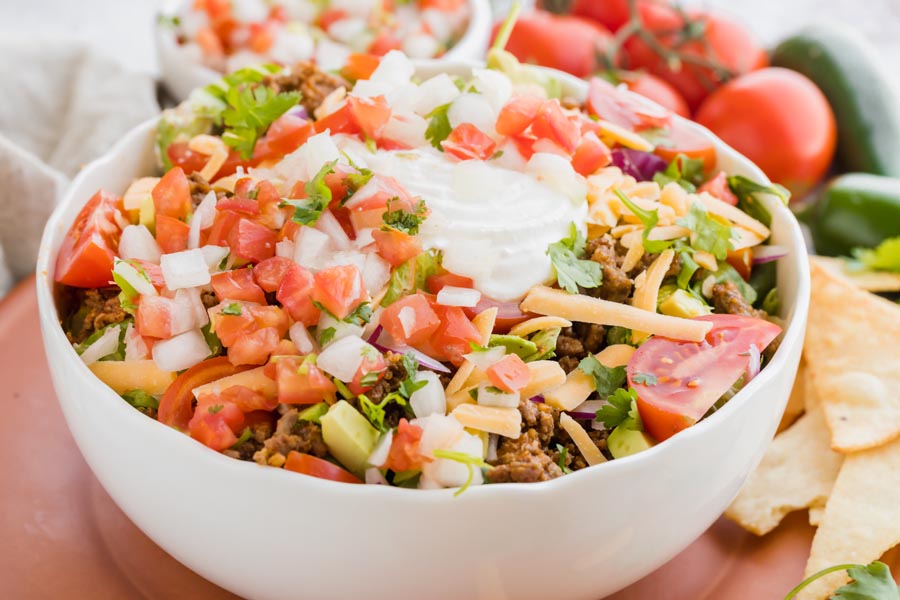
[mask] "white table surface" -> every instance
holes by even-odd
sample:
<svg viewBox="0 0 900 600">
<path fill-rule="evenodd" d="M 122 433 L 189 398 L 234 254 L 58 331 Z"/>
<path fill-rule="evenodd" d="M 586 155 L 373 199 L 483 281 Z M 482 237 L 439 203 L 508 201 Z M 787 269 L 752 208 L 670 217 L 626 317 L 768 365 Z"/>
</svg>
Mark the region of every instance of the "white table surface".
<svg viewBox="0 0 900 600">
<path fill-rule="evenodd" d="M 24 36 L 38 44 L 42 38 L 69 37 L 87 41 L 104 53 L 141 72 L 156 73 L 157 67 L 153 45 L 152 32 L 158 0 L 0 0 L 0 36 Z M 858 29 L 874 43 L 884 57 L 887 65 L 900 77 L 900 0 L 688 0 L 685 5 L 712 7 L 727 11 L 743 20 L 766 44 L 772 44 L 802 26 L 816 20 L 833 20 Z M 499 4 L 508 0 L 495 0 Z"/>
</svg>

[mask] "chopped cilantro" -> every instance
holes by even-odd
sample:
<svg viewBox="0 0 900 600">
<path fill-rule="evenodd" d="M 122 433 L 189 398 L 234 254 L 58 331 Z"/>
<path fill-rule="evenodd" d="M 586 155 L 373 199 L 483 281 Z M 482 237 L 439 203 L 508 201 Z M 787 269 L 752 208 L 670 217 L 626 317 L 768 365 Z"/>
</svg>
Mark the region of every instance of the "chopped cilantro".
<svg viewBox="0 0 900 600">
<path fill-rule="evenodd" d="M 323 165 L 319 171 L 313 179 L 305 183 L 304 190 L 307 197 L 302 199 L 282 199 L 281 206 L 294 206 L 294 213 L 292 220 L 302 225 L 314 226 L 323 213 L 328 207 L 332 199 L 332 192 L 325 182 L 325 176 L 334 172 L 334 168 L 338 161 L 336 159 Z"/>
<path fill-rule="evenodd" d="M 398 199 L 394 198 L 389 200 L 387 206 L 388 210 L 383 215 L 383 221 L 382 230 L 388 230 L 392 229 L 406 233 L 413 236 L 418 234 L 420 224 L 424 221 L 427 215 L 427 207 L 422 199 L 410 210 L 405 210 L 402 207 L 396 210 L 390 210 L 392 203 Z"/>
<path fill-rule="evenodd" d="M 136 408 L 158 409 L 159 405 L 159 400 L 145 391 L 138 389 L 128 390 L 122 394 L 122 398 L 126 400 L 131 405 Z"/>
<path fill-rule="evenodd" d="M 468 469 L 468 476 L 466 482 L 454 493 L 454 497 L 458 496 L 466 490 L 471 484 L 474 478 L 474 467 L 485 468 L 491 468 L 492 466 L 479 457 L 472 456 L 461 452 L 440 449 L 432 451 L 435 457 L 454 461 L 466 465 Z"/>
<path fill-rule="evenodd" d="M 318 337 L 318 341 L 321 346 L 325 346 L 331 342 L 336 334 L 336 328 L 332 327 L 329 327 L 324 329 L 320 332 Z"/>
<path fill-rule="evenodd" d="M 625 366 L 610 368 L 600 363 L 594 355 L 590 354 L 579 362 L 578 368 L 593 379 L 595 388 L 600 397 L 605 399 L 612 394 L 624 384 L 626 379 Z"/>
<path fill-rule="evenodd" d="M 358 395 L 359 404 L 362 412 L 374 427 L 381 432 L 386 432 L 390 428 L 384 424 L 385 412 L 385 408 L 389 403 L 394 402 L 402 406 L 408 405 L 406 401 L 399 393 L 390 393 L 379 403 L 374 403 L 364 394 Z"/>
<path fill-rule="evenodd" d="M 471 388 L 468 393 L 470 397 L 473 401 L 477 402 L 478 398 L 478 388 Z"/>
<path fill-rule="evenodd" d="M 900 600 L 900 589 L 894 580 L 889 567 L 880 561 L 875 561 L 868 565 L 854 564 L 846 564 L 836 565 L 822 570 L 805 579 L 788 593 L 783 600 L 791 600 L 796 597 L 798 593 L 814 581 L 831 573 L 846 570 L 852 581 L 836 590 L 833 595 L 829 596 L 830 600 Z"/>
<path fill-rule="evenodd" d="M 231 447 L 232 450 L 236 450 L 243 444 L 249 440 L 252 436 L 252 432 L 250 428 L 246 427 L 236 441 Z"/>
<path fill-rule="evenodd" d="M 209 323 L 200 329 L 210 350 L 210 354 L 207 358 L 212 358 L 218 356 L 222 353 L 223 347 L 221 342 L 216 333 L 212 331 L 212 323 Z"/>
<path fill-rule="evenodd" d="M 443 151 L 442 142 L 448 138 L 452 130 L 448 115 L 448 111 L 451 104 L 449 103 L 437 107 L 425 117 L 430 120 L 425 133 L 426 139 L 438 150 Z"/>
<path fill-rule="evenodd" d="M 242 304 L 235 302 L 227 304 L 222 310 L 220 314 L 234 316 L 242 316 Z"/>
<path fill-rule="evenodd" d="M 181 25 L 181 21 L 180 16 L 174 15 L 158 14 L 157 21 L 160 26 L 173 29 L 178 27 Z"/>
<path fill-rule="evenodd" d="M 698 186 L 702 183 L 704 178 L 703 169 L 703 161 L 700 159 L 693 159 L 683 154 L 678 154 L 663 172 L 656 173 L 654 177 L 654 181 L 663 187 L 669 183 L 675 182 L 689 192 L 695 192 Z"/>
<path fill-rule="evenodd" d="M 768 186 L 757 183 L 741 175 L 734 175 L 727 178 L 728 186 L 738 199 L 739 208 L 768 227 L 771 223 L 771 215 L 769 211 L 756 197 L 757 193 L 771 194 L 779 198 L 787 206 L 791 195 L 787 189 L 777 183 Z"/>
<path fill-rule="evenodd" d="M 208 410 L 209 414 L 215 414 L 223 410 L 224 406 L 225 405 L 218 404 L 220 405 L 214 405 L 209 407 Z"/>
<path fill-rule="evenodd" d="M 370 302 L 364 302 L 359 305 L 349 314 L 342 320 L 346 323 L 361 326 L 370 322 L 373 312 Z"/>
<path fill-rule="evenodd" d="M 425 381 L 417 381 L 419 363 L 412 353 L 408 352 L 401 358 L 401 363 L 406 373 L 406 376 L 400 385 L 398 391 L 403 397 L 409 399 L 413 393 L 426 386 L 429 382 Z"/>
<path fill-rule="evenodd" d="M 858 261 L 867 269 L 879 271 L 891 271 L 900 273 L 900 237 L 888 238 L 882 242 L 874 249 L 869 249 L 857 248 L 853 250 L 853 256 Z"/>
<path fill-rule="evenodd" d="M 609 430 L 613 429 L 624 422 L 629 419 L 634 419 L 635 423 L 639 423 L 640 419 L 636 404 L 637 398 L 636 392 L 630 388 L 626 389 L 620 388 L 607 398 L 608 403 L 596 411 L 596 420 L 604 424 L 605 428 Z"/>
<path fill-rule="evenodd" d="M 570 468 L 566 466 L 566 460 L 568 456 L 568 449 L 560 444 L 556 444 L 556 449 L 558 453 L 558 461 L 557 463 L 561 470 L 564 474 L 568 474 L 572 472 Z"/>
<path fill-rule="evenodd" d="M 655 375 L 648 373 L 638 372 L 634 372 L 633 380 L 636 384 L 648 386 L 654 386 L 658 385 L 658 379 Z"/>
<path fill-rule="evenodd" d="M 406 262 L 394 269 L 388 284 L 388 289 L 380 305 L 386 307 L 405 295 L 426 287 L 427 278 L 439 272 L 441 261 L 441 256 L 440 252 L 432 250 L 420 254 L 416 258 Z"/>
<path fill-rule="evenodd" d="M 649 240 L 648 236 L 659 220 L 658 214 L 658 210 L 647 210 L 643 209 L 633 202 L 623 193 L 619 190 L 615 188 L 614 192 L 630 211 L 637 216 L 643 225 L 642 237 L 642 241 L 645 251 L 651 254 L 660 253 L 669 247 L 672 243 L 668 241 Z"/>
<path fill-rule="evenodd" d="M 729 251 L 734 248 L 732 241 L 734 234 L 734 229 L 721 221 L 718 217 L 709 213 L 705 207 L 698 200 L 691 204 L 688 214 L 677 220 L 677 224 L 692 231 L 691 245 L 695 249 L 711 253 L 719 260 L 725 260 Z"/>
<path fill-rule="evenodd" d="M 590 260 L 585 260 L 580 257 L 584 254 L 586 241 L 573 222 L 570 226 L 570 236 L 555 243 L 549 245 L 546 253 L 550 258 L 555 271 L 560 287 L 573 294 L 579 293 L 579 286 L 586 288 L 596 288 L 602 284 L 602 268 L 600 264 Z"/>
</svg>

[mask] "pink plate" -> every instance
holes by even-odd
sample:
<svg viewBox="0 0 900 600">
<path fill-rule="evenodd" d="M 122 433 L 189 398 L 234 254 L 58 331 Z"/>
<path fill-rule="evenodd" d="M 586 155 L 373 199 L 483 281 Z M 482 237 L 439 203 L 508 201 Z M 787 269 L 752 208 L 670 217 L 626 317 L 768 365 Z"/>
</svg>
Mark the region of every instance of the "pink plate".
<svg viewBox="0 0 900 600">
<path fill-rule="evenodd" d="M 26 281 L 0 304 L 0 364 L 3 370 L 0 406 L 4 406 L 0 444 L 2 467 L 0 537 L 4 542 L 0 555 L 0 579 L 6 599 L 33 600 L 60 597 L 97 600 L 132 598 L 165 599 L 183 598 L 229 600 L 236 597 L 196 575 L 156 546 L 127 519 L 96 481 L 78 451 L 68 431 L 54 395 L 41 344 L 33 279 Z M 801 578 L 813 530 L 805 521 L 805 514 L 797 514 L 766 539 L 757 539 L 723 518 L 678 557 L 648 577 L 610 598 L 617 600 L 743 600 L 780 599 Z"/>
</svg>

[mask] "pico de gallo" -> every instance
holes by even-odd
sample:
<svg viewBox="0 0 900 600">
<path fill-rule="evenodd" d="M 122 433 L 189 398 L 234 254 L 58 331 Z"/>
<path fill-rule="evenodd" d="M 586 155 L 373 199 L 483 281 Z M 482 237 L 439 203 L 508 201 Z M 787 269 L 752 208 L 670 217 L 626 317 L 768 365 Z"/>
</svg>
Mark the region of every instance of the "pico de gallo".
<svg viewBox="0 0 900 600">
<path fill-rule="evenodd" d="M 599 79 L 591 82 L 586 103 L 566 97 L 556 82 L 495 52 L 488 66 L 463 77 L 444 73 L 422 80 L 406 56 L 392 51 L 364 78 L 348 83 L 308 65 L 236 72 L 163 114 L 156 131 L 160 170 L 120 190 L 100 190 L 87 202 L 62 244 L 56 265 L 64 328 L 82 361 L 138 411 L 229 457 L 336 481 L 427 488 L 542 481 L 644 450 L 688 428 L 721 407 L 761 371 L 781 330 L 773 269 L 786 250 L 769 244 L 771 216 L 759 194 L 783 192 L 719 170 L 712 142 L 666 110 Z"/>
<path fill-rule="evenodd" d="M 401 50 L 413 58 L 435 58 L 444 54 L 462 38 L 470 22 L 471 8 L 468 0 L 416 0 L 397 2 L 382 0 L 194 0 L 184 3 L 184 9 L 174 15 L 161 17 L 160 26 L 173 29 L 179 47 L 187 58 L 225 74 L 244 67 L 265 63 L 292 64 L 298 61 L 314 61 L 322 70 L 335 71 L 344 68 L 353 69 L 393 50 Z"/>
</svg>

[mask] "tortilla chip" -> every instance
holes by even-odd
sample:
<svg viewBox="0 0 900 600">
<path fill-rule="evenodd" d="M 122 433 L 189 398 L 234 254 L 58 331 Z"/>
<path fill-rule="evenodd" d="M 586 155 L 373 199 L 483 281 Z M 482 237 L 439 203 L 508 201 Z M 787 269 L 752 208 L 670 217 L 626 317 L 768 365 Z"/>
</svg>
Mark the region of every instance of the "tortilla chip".
<svg viewBox="0 0 900 600">
<path fill-rule="evenodd" d="M 896 440 L 885 446 L 846 456 L 825 509 L 824 516 L 813 540 L 811 553 L 806 569 L 806 577 L 832 565 L 847 563 L 867 564 L 877 559 L 900 542 L 900 440 Z M 847 573 L 840 571 L 814 581 L 797 596 L 797 600 L 818 600 L 826 598 L 836 589 L 848 581 Z"/>
<path fill-rule="evenodd" d="M 790 427 L 804 411 L 806 407 L 807 372 L 805 366 L 805 362 L 801 360 L 793 387 L 777 431 L 780 432 Z"/>
<path fill-rule="evenodd" d="M 856 288 L 846 279 L 833 273 L 816 262 L 811 262 L 812 293 L 804 351 L 813 386 L 824 408 L 827 423 L 832 433 L 832 448 L 842 452 L 854 452 L 887 443 L 900 435 L 900 353 L 900 306 Z"/>
<path fill-rule="evenodd" d="M 812 526 L 816 527 L 820 525 L 823 517 L 824 516 L 825 506 L 810 506 L 808 514 L 809 524 Z"/>
<path fill-rule="evenodd" d="M 845 277 L 857 287 L 870 292 L 900 292 L 900 274 L 887 272 L 865 271 L 855 271 L 847 268 L 848 263 L 844 260 L 838 258 L 820 257 L 810 257 L 814 262 L 838 275 Z"/>
<path fill-rule="evenodd" d="M 741 491 L 725 514 L 746 529 L 758 535 L 763 535 L 774 529 L 789 512 L 817 505 L 821 506 L 827 498 L 838 474 L 844 456 L 830 449 L 830 437 L 821 409 L 817 408 L 803 415 L 788 429 L 775 438 L 755 472 L 751 474 Z"/>
</svg>

